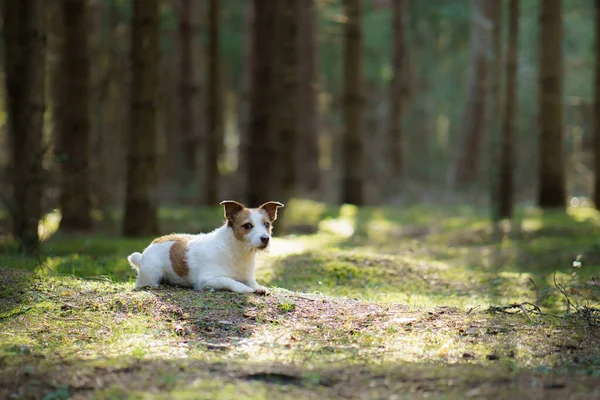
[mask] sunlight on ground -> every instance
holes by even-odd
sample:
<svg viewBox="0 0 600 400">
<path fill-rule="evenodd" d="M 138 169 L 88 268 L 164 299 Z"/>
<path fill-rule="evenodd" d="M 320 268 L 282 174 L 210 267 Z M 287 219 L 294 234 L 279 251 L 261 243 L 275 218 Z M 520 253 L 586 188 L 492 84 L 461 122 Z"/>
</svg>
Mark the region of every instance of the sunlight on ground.
<svg viewBox="0 0 600 400">
<path fill-rule="evenodd" d="M 527 218 L 522 221 L 521 225 L 521 229 L 524 231 L 528 232 L 537 231 L 541 229 L 543 225 L 541 218 L 537 217 L 532 217 L 534 218 Z"/>
<path fill-rule="evenodd" d="M 304 241 L 287 238 L 274 238 L 272 246 L 269 250 L 269 255 L 274 256 L 285 256 L 302 253 L 306 250 L 306 244 Z"/>
<path fill-rule="evenodd" d="M 597 223 L 600 222 L 600 212 L 592 207 L 579 205 L 573 206 L 571 201 L 571 205 L 568 209 L 568 213 L 571 217 L 577 221 L 582 222 L 588 220 L 593 221 Z"/>
<path fill-rule="evenodd" d="M 56 209 L 46 214 L 40 221 L 38 225 L 38 236 L 41 241 L 45 241 L 49 239 L 58 231 L 62 217 L 61 211 L 58 209 Z"/>
<path fill-rule="evenodd" d="M 321 222 L 319 225 L 321 231 L 327 232 L 339 235 L 346 238 L 352 236 L 354 232 L 354 225 L 351 221 L 340 219 L 332 219 Z"/>
<path fill-rule="evenodd" d="M 273 243 L 267 254 L 272 257 L 285 257 L 304 253 L 308 251 L 330 246 L 334 246 L 347 237 L 341 235 L 322 232 L 324 233 L 309 235 L 299 235 L 301 236 L 292 235 L 279 238 L 277 237 L 273 238 Z"/>
<path fill-rule="evenodd" d="M 340 207 L 339 218 L 333 219 L 327 219 L 319 223 L 319 231 L 330 233 L 346 238 L 351 236 L 354 234 L 356 227 L 356 221 L 358 212 L 358 208 L 355 206 L 346 204 Z"/>
</svg>

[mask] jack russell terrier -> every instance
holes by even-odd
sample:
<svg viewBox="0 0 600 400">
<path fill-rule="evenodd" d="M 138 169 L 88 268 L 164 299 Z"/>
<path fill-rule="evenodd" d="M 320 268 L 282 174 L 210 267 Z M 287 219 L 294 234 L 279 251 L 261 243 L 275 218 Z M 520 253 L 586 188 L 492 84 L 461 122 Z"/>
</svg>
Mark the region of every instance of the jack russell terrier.
<svg viewBox="0 0 600 400">
<path fill-rule="evenodd" d="M 210 233 L 193 235 L 189 234 L 173 234 L 157 238 L 142 253 L 136 252 L 127 257 L 130 264 L 138 273 L 136 288 L 149 286 L 156 287 L 162 282 L 181 286 L 192 287 L 197 290 L 208 288 L 229 290 L 239 293 L 267 294 L 267 289 L 255 281 L 255 256 L 258 251 L 266 250 L 270 244 L 272 224 L 277 219 L 277 209 L 284 206 L 278 202 L 268 202 L 257 208 L 247 208 L 236 201 L 223 201 L 226 223 Z"/>
</svg>

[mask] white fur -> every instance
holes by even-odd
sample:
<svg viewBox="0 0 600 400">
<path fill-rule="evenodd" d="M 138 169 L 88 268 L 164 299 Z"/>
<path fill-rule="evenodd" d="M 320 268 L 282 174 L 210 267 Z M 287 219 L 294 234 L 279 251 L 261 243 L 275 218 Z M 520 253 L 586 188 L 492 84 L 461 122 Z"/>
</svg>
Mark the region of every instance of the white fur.
<svg viewBox="0 0 600 400">
<path fill-rule="evenodd" d="M 173 241 L 158 243 L 153 243 L 144 250 L 143 254 L 135 252 L 129 256 L 128 260 L 132 267 L 139 271 L 136 284 L 136 288 L 148 286 L 156 287 L 162 281 L 181 286 L 192 287 L 197 290 L 208 288 L 231 290 L 240 293 L 265 293 L 266 289 L 258 284 L 255 279 L 255 258 L 257 251 L 266 249 L 260 237 L 268 236 L 270 241 L 270 236 L 262 221 L 263 214 L 259 211 L 252 210 L 250 216 L 253 227 L 244 237 L 243 242 L 234 237 L 233 228 L 224 225 L 209 233 L 194 235 L 188 244 L 187 255 L 187 261 L 189 268 L 188 277 L 184 278 L 175 273 L 171 264 L 169 251 Z"/>
</svg>

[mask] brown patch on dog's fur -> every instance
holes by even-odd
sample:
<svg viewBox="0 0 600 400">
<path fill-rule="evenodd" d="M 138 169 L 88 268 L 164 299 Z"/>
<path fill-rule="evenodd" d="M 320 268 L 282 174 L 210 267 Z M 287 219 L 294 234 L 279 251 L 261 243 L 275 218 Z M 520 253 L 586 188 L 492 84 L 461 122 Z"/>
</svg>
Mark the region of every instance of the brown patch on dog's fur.
<svg viewBox="0 0 600 400">
<path fill-rule="evenodd" d="M 193 237 L 193 235 L 185 234 L 170 234 L 154 239 L 152 243 L 161 243 L 169 241 L 177 241 L 181 240 L 188 241 Z"/>
<path fill-rule="evenodd" d="M 224 213 L 225 217 L 228 222 L 232 220 L 238 212 L 242 211 L 246 209 L 245 206 L 239 203 L 234 201 L 226 200 L 227 201 L 222 201 L 220 204 L 224 206 Z"/>
<path fill-rule="evenodd" d="M 183 234 L 171 234 L 156 239 L 151 243 L 162 243 L 172 241 L 173 243 L 170 248 L 169 254 L 172 267 L 176 274 L 184 278 L 188 276 L 189 272 L 189 266 L 187 260 L 187 255 L 188 243 L 193 237 L 193 235 Z"/>
<path fill-rule="evenodd" d="M 187 257 L 188 241 L 179 240 L 174 242 L 171 246 L 170 251 L 170 258 L 173 270 L 178 275 L 182 277 L 187 277 L 189 273 L 189 266 L 187 262 Z"/>
<path fill-rule="evenodd" d="M 270 219 L 270 222 L 274 222 L 277 218 L 277 209 L 280 207 L 285 207 L 282 203 L 270 201 L 270 202 L 265 203 L 259 207 L 259 210 L 265 210 L 268 215 Z"/>
<path fill-rule="evenodd" d="M 272 221 L 269 216 L 265 209 L 258 209 L 261 214 L 262 214 L 262 218 L 261 222 L 264 224 L 265 223 L 269 223 L 268 232 L 270 236 L 272 232 Z"/>
<path fill-rule="evenodd" d="M 244 237 L 249 231 L 242 226 L 247 223 L 251 223 L 250 216 L 251 210 L 244 207 L 243 209 L 232 215 L 231 219 L 228 219 L 228 226 L 232 228 L 234 235 L 238 240 L 242 241 Z"/>
</svg>

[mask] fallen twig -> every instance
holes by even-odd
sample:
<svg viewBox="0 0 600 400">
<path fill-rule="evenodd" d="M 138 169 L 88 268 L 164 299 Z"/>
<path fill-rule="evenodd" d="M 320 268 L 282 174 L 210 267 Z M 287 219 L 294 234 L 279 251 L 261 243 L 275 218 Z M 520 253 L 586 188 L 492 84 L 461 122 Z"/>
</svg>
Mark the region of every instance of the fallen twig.
<svg viewBox="0 0 600 400">
<path fill-rule="evenodd" d="M 534 322 L 531 317 L 530 317 L 528 312 L 526 308 L 525 308 L 523 304 L 520 304 L 520 308 L 525 316 L 527 317 L 530 322 L 530 323 L 534 323 Z"/>
<path fill-rule="evenodd" d="M 540 300 L 539 291 L 535 282 L 532 278 L 529 278 L 529 280 L 532 284 L 534 288 L 536 295 L 536 301 L 535 303 L 538 307 L 540 303 Z"/>
<path fill-rule="evenodd" d="M 562 293 L 565 298 L 567 302 L 567 314 L 569 314 L 569 311 L 571 307 L 576 310 L 579 308 L 576 305 L 571 302 L 571 300 L 563 286 L 557 283 L 556 278 L 556 270 L 553 275 L 553 281 L 556 288 Z"/>
<path fill-rule="evenodd" d="M 481 307 L 479 306 L 481 305 L 476 305 L 475 307 L 469 308 L 469 311 L 468 309 L 467 314 L 469 314 L 473 311 Z"/>
<path fill-rule="evenodd" d="M 531 318 L 530 314 L 543 315 L 549 315 L 542 312 L 539 306 L 535 304 L 528 302 L 524 302 L 522 303 L 515 303 L 503 306 L 490 306 L 487 311 L 491 313 L 501 313 L 514 315 L 520 313 L 524 314 L 531 323 L 535 323 L 535 321 Z M 514 312 L 508 310 L 517 310 Z"/>
</svg>

